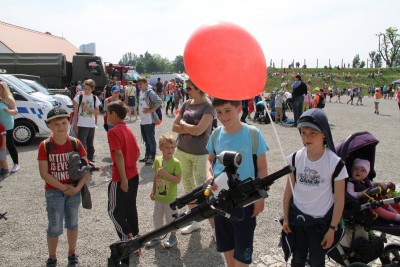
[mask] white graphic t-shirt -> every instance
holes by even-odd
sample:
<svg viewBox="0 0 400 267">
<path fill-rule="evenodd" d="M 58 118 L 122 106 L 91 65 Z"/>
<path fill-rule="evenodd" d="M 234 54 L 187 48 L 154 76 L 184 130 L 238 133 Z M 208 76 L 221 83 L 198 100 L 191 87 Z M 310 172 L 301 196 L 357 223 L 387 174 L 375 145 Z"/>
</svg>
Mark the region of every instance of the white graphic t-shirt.
<svg viewBox="0 0 400 267">
<path fill-rule="evenodd" d="M 340 159 L 334 152 L 325 147 L 325 151 L 322 157 L 318 160 L 313 162 L 308 159 L 307 154 L 307 148 L 305 147 L 297 152 L 295 161 L 296 173 L 296 182 L 294 192 L 294 204 L 303 212 L 315 218 L 321 218 L 327 213 L 334 203 L 334 196 L 332 192 L 332 184 L 331 179 L 336 166 Z M 348 177 L 345 165 L 335 180 L 341 180 Z M 287 157 L 288 164 L 292 164 L 292 154 Z"/>
<path fill-rule="evenodd" d="M 78 126 L 80 127 L 84 127 L 93 128 L 96 126 L 95 123 L 95 115 L 89 112 L 82 110 L 82 106 L 84 102 L 89 108 L 90 109 L 94 109 L 94 105 L 93 96 L 92 94 L 88 96 L 88 95 L 83 94 L 82 102 L 78 110 Z M 96 102 L 96 107 L 98 108 L 101 103 L 97 96 L 95 96 Z M 79 106 L 79 95 L 77 95 L 74 99 L 74 100 Z"/>
<path fill-rule="evenodd" d="M 146 100 L 146 92 L 142 92 L 141 90 L 139 98 L 139 112 L 141 120 L 140 123 L 142 125 L 152 124 L 152 117 L 151 113 L 144 113 L 143 109 L 145 108 L 149 108 L 145 100 Z"/>
</svg>

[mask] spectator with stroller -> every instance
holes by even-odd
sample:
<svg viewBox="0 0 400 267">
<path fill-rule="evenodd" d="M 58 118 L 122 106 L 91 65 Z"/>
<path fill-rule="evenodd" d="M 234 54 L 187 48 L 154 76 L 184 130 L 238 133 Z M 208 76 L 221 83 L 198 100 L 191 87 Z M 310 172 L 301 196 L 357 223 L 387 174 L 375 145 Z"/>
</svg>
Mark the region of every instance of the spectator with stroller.
<svg viewBox="0 0 400 267">
<path fill-rule="evenodd" d="M 295 77 L 295 81 L 292 86 L 292 103 L 294 118 L 294 127 L 297 127 L 297 122 L 299 117 L 302 115 L 303 111 L 304 96 L 307 94 L 307 86 L 301 79 L 301 78 L 300 74 L 296 74 Z"/>
<path fill-rule="evenodd" d="M 325 250 L 331 247 L 341 218 L 344 206 L 345 180 L 348 176 L 346 169 L 340 158 L 336 155 L 330 128 L 325 112 L 321 109 L 310 109 L 302 114 L 297 124 L 304 147 L 287 157 L 287 162 L 295 168 L 295 172 L 291 174 L 287 182 L 283 200 L 284 217 L 282 230 L 285 234 L 292 235 L 294 243 L 291 267 L 304 267 L 308 258 L 310 266 L 325 266 Z"/>
<path fill-rule="evenodd" d="M 187 85 L 186 89 L 190 99 L 183 103 L 179 113 L 175 118 L 172 128 L 173 132 L 178 133 L 177 143 L 176 158 L 180 161 L 182 170 L 182 181 L 185 192 L 190 193 L 194 188 L 203 184 L 206 177 L 205 169 L 208 153 L 206 146 L 211 133 L 212 123 L 215 114 L 215 110 L 206 94 L 202 91 L 189 79 L 186 81 Z M 188 234 L 200 229 L 200 223 L 195 221 L 187 227 L 182 228 L 181 233 Z M 210 220 L 212 234 L 214 235 L 214 227 L 213 220 Z M 196 204 L 190 203 L 188 208 L 194 208 Z"/>
<path fill-rule="evenodd" d="M 372 182 L 368 177 L 370 170 L 370 162 L 364 159 L 356 158 L 353 163 L 351 171 L 351 176 L 347 185 L 347 191 L 349 195 L 356 199 L 362 199 L 367 191 L 375 187 L 379 186 L 383 189 L 387 189 L 387 184 L 382 183 L 378 182 Z M 371 210 L 375 213 L 381 218 L 391 221 L 400 222 L 400 215 L 398 211 L 389 204 L 386 209 L 382 207 L 376 208 Z"/>
</svg>

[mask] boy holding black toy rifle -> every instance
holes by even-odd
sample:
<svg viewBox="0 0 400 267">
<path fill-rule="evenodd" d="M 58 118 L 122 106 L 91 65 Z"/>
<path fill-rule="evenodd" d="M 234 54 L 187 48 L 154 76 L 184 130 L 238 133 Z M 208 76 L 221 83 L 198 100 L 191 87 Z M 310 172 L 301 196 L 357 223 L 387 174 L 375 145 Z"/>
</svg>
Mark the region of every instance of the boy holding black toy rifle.
<svg viewBox="0 0 400 267">
<path fill-rule="evenodd" d="M 228 150 L 240 152 L 243 158 L 242 163 L 237 171 L 241 180 L 251 177 L 267 177 L 267 166 L 266 153 L 268 147 L 260 131 L 255 127 L 250 126 L 241 122 L 239 117 L 242 111 L 241 101 L 226 100 L 215 98 L 211 101 L 216 111 L 218 120 L 221 122 L 222 126 L 214 130 L 208 142 L 207 147 L 209 154 L 208 160 L 206 165 L 207 183 L 211 182 L 213 176 L 218 177 L 223 171 L 225 167 L 217 160 L 213 166 L 214 158 L 222 152 Z M 254 233 L 256 225 L 256 216 L 262 212 L 264 208 L 264 198 L 254 203 L 245 207 L 232 209 L 226 212 L 238 218 L 244 218 L 240 221 L 234 221 L 219 215 L 214 216 L 216 232 L 217 251 L 224 253 L 225 259 L 228 267 L 239 266 L 248 266 L 252 261 L 253 245 Z M 212 188 L 215 191 L 217 186 L 215 182 Z"/>
</svg>

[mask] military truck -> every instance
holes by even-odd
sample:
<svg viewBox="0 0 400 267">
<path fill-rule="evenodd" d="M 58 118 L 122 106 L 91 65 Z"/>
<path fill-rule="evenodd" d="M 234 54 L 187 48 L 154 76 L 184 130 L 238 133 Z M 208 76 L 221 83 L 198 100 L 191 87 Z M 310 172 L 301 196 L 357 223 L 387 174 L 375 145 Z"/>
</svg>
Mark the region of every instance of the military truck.
<svg viewBox="0 0 400 267">
<path fill-rule="evenodd" d="M 0 69 L 5 69 L 8 74 L 27 74 L 40 76 L 46 84 L 47 88 L 63 88 L 70 85 L 71 80 L 75 82 L 79 81 L 83 81 L 87 79 L 93 79 L 96 84 L 95 92 L 97 95 L 101 93 L 107 82 L 107 80 L 101 57 L 86 53 L 78 53 L 73 56 L 72 62 L 67 61 L 65 55 L 60 53 L 0 53 Z"/>
</svg>

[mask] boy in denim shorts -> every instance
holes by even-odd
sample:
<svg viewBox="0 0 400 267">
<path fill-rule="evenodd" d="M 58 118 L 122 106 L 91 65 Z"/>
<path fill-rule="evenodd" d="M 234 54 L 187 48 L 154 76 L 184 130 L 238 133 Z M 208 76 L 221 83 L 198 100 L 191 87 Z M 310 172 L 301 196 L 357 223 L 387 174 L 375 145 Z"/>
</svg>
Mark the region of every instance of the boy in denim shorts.
<svg viewBox="0 0 400 267">
<path fill-rule="evenodd" d="M 49 256 L 46 266 L 51 267 L 57 266 L 57 259 L 56 254 L 58 241 L 58 237 L 63 233 L 63 219 L 65 222 L 65 227 L 67 231 L 69 252 L 68 250 L 68 267 L 78 266 L 78 259 L 76 255 L 76 247 L 78 231 L 78 211 L 81 199 L 80 195 L 80 191 L 87 179 L 88 173 L 83 176 L 76 185 L 72 185 L 69 176 L 68 162 L 69 158 L 69 153 L 74 151 L 74 145 L 82 158 L 86 156 L 86 152 L 81 142 L 77 139 L 72 139 L 67 135 L 69 124 L 69 114 L 64 110 L 59 108 L 55 108 L 48 112 L 46 123 L 48 127 L 53 131 L 49 141 L 48 151 L 44 140 L 40 143 L 38 151 L 39 170 L 42 178 L 46 183 L 45 186 L 46 208 L 48 216 L 47 241 Z M 76 141 L 76 144 L 71 143 Z"/>
<path fill-rule="evenodd" d="M 267 164 L 266 153 L 268 147 L 260 131 L 256 128 L 251 128 L 246 124 L 241 122 L 239 117 L 242 111 L 241 101 L 227 100 L 213 98 L 212 103 L 216 111 L 217 117 L 222 126 L 214 131 L 209 139 L 207 146 L 209 153 L 208 160 L 206 164 L 206 184 L 212 180 L 213 176 L 218 177 L 223 171 L 225 167 L 217 160 L 214 165 L 213 163 L 217 155 L 226 150 L 241 152 L 242 157 L 242 163 L 237 171 L 242 180 L 251 177 L 267 177 Z M 264 199 L 261 199 L 248 206 L 240 208 L 234 208 L 226 212 L 238 218 L 244 218 L 240 221 L 234 221 L 220 215 L 214 216 L 216 235 L 217 251 L 224 253 L 227 266 L 248 266 L 252 261 L 254 232 L 256 225 L 256 217 L 264 210 Z M 257 142 L 257 149 L 252 152 L 253 142 Z M 214 183 L 212 190 L 218 189 L 216 183 Z M 253 130 L 255 132 L 253 141 L 252 134 Z M 254 155 L 257 160 L 252 160 Z"/>
<path fill-rule="evenodd" d="M 0 123 L 0 166 L 1 167 L 0 174 L 1 177 L 5 177 L 9 175 L 9 171 L 7 162 L 6 157 L 6 130 L 3 124 Z"/>
</svg>

